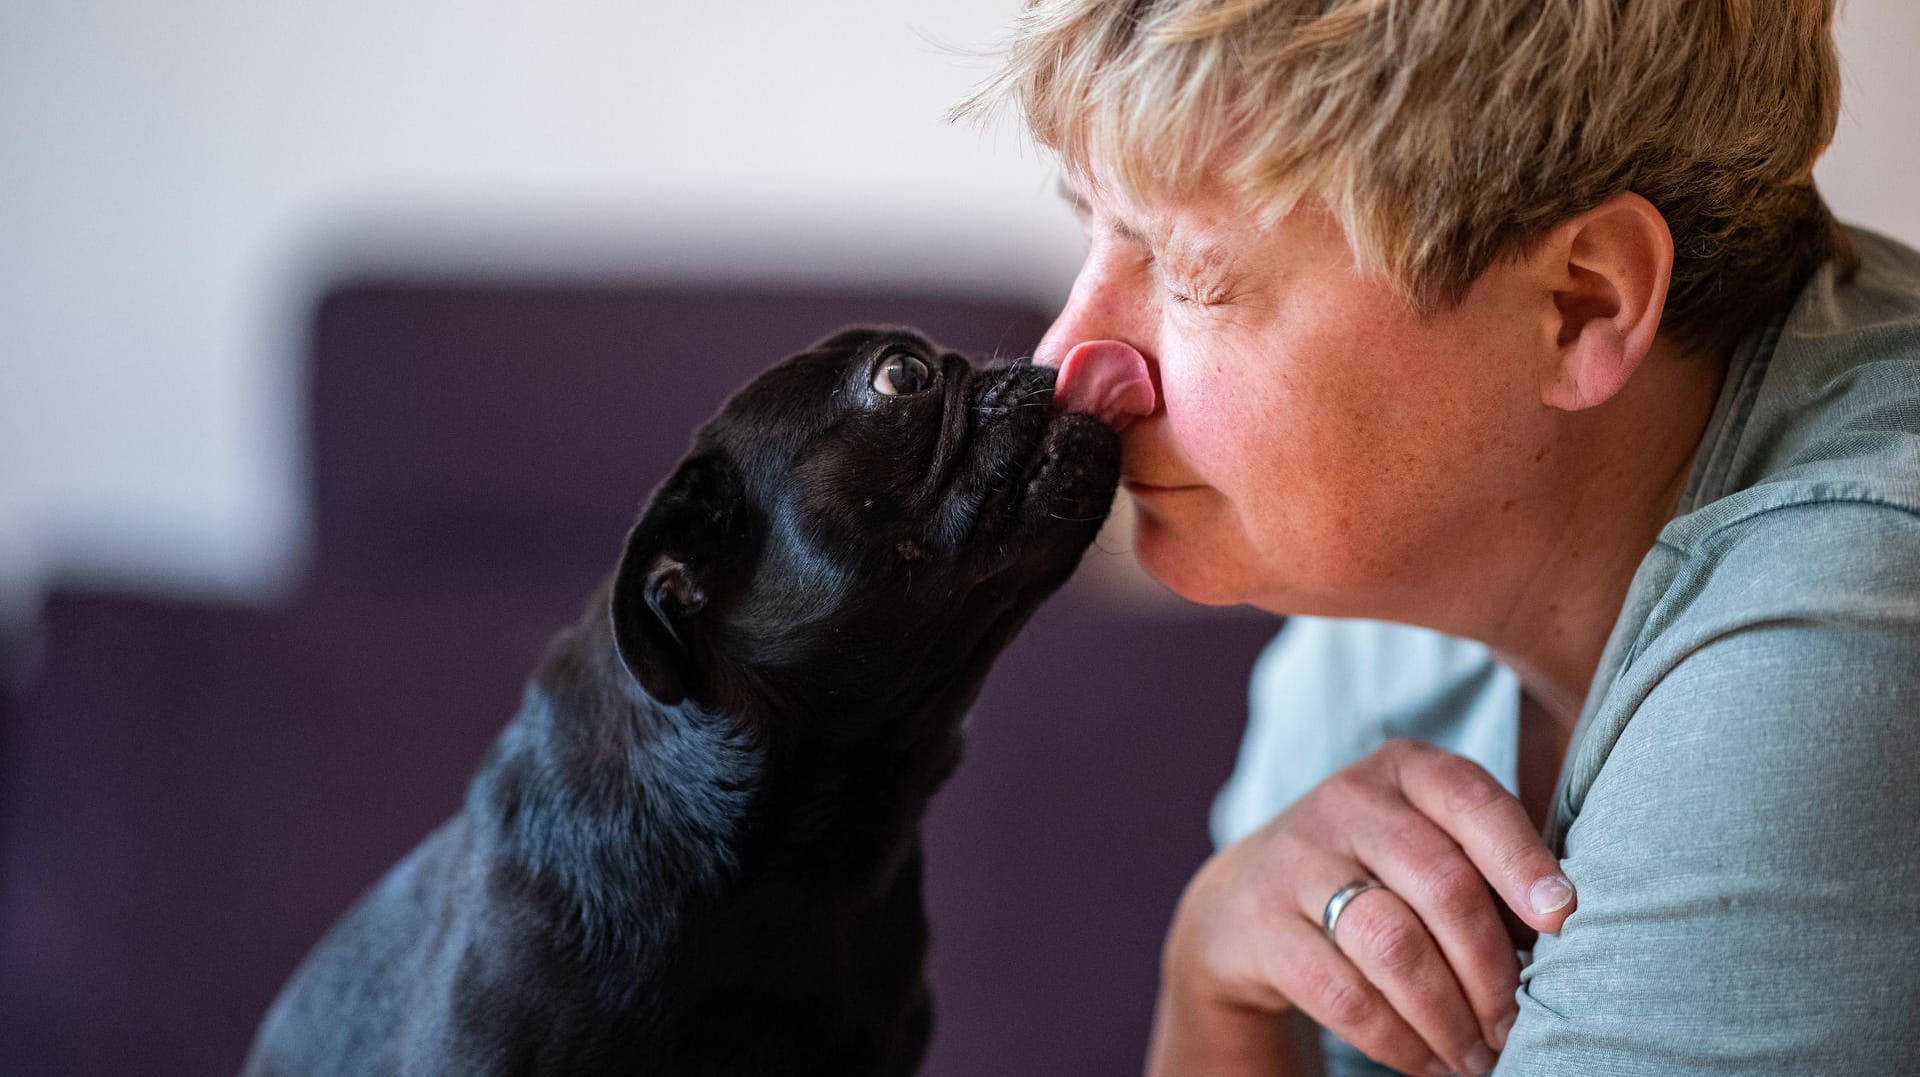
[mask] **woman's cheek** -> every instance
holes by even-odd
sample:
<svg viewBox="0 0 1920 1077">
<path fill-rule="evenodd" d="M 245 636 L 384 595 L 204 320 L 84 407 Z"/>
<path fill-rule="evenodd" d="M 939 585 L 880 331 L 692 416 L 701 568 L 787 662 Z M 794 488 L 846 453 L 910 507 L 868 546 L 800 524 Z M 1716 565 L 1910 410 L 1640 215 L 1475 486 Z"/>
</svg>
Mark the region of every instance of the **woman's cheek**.
<svg viewBox="0 0 1920 1077">
<path fill-rule="evenodd" d="M 1249 408 L 1247 395 L 1211 369 L 1183 371 L 1181 376 L 1163 381 L 1167 416 L 1176 444 L 1188 462 L 1210 479 L 1234 456 L 1245 452 L 1269 432 L 1254 408 Z"/>
</svg>

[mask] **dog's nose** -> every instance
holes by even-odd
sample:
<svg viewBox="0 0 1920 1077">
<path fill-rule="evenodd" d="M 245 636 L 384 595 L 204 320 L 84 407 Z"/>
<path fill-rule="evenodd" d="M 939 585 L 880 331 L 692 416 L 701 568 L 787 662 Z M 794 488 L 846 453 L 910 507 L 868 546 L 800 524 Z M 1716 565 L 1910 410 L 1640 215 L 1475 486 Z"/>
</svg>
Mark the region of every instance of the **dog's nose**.
<svg viewBox="0 0 1920 1077">
<path fill-rule="evenodd" d="M 1130 345 L 1116 340 L 1086 341 L 1073 347 L 1061 362 L 1054 390 L 1053 409 L 1056 413 L 1087 412 L 1118 430 L 1124 429 L 1134 418 L 1148 416 L 1155 410 L 1156 396 L 1144 357 Z"/>
</svg>

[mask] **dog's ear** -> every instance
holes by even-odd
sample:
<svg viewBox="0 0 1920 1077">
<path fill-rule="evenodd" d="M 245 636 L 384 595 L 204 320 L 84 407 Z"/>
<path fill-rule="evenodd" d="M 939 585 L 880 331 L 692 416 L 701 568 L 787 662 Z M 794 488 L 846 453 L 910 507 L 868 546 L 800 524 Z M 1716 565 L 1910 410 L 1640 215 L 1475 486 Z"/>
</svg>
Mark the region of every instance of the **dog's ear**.
<svg viewBox="0 0 1920 1077">
<path fill-rule="evenodd" d="M 720 565 L 727 558 L 730 537 L 744 508 L 744 489 L 732 469 L 715 454 L 691 457 L 655 492 L 649 506 L 631 532 L 612 588 L 609 612 L 615 649 L 628 672 L 656 701 L 672 707 L 700 689 L 695 644 Z"/>
</svg>

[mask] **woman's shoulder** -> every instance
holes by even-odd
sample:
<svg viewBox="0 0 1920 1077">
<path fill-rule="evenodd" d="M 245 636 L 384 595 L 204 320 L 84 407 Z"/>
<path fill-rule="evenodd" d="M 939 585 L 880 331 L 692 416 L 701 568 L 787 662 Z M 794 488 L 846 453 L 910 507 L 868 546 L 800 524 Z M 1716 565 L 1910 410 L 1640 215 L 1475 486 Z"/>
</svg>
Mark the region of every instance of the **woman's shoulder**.
<svg viewBox="0 0 1920 1077">
<path fill-rule="evenodd" d="M 1920 733 L 1920 507 L 1869 482 L 1804 483 L 1789 492 L 1752 490 L 1724 499 L 1695 516 L 1681 537 L 1667 536 L 1647 558 L 1635 582 L 1590 723 L 1623 728 L 1630 722 L 1680 738 L 1735 731 L 1733 715 L 1777 714 L 1777 723 L 1817 730 L 1840 700 L 1867 683 L 1902 688 L 1904 715 Z"/>
<path fill-rule="evenodd" d="M 1920 511 L 1873 488 L 1836 486 L 1787 496 L 1745 493 L 1715 503 L 1681 540 L 1664 539 L 1642 564 L 1566 764 L 1553 831 L 1565 839 L 1599 790 L 1643 798 L 1656 789 L 1665 817 L 1703 826 L 1748 804 L 1756 820 L 1778 815 L 1781 840 L 1829 841 L 1849 824 L 1815 825 L 1821 811 L 1842 811 L 1867 774 L 1920 770 Z M 1810 793 L 1801 826 L 1767 805 L 1781 767 L 1797 768 L 1792 795 Z"/>
<path fill-rule="evenodd" d="M 1699 450 L 1680 513 L 1665 527 L 1634 580 L 1617 632 L 1619 645 L 1602 672 L 1618 679 L 1638 665 L 1643 687 L 1702 665 L 1681 666 L 1710 641 L 1747 627 L 1793 619 L 1822 639 L 1842 642 L 1850 629 L 1875 628 L 1906 636 L 1920 633 L 1920 506 L 1920 254 L 1884 237 L 1855 230 L 1859 269 L 1849 277 L 1830 264 L 1807 285 L 1788 314 L 1752 339 L 1730 367 L 1721 400 Z M 1819 650 L 1802 640 L 1802 654 Z"/>
<path fill-rule="evenodd" d="M 1838 499 L 1878 500 L 1920 510 L 1920 253 L 1872 232 L 1850 231 L 1859 262 L 1853 273 L 1828 263 L 1804 286 L 1792 307 L 1745 340 L 1730 363 L 1718 407 L 1697 455 L 1681 514 L 1661 538 L 1681 547 L 1742 516 L 1785 504 Z"/>
<path fill-rule="evenodd" d="M 1680 542 L 1662 542 L 1643 566 L 1630 643 L 1595 696 L 1568 758 L 1550 834 L 1579 893 L 1579 906 L 1558 938 L 1543 938 L 1523 979 L 1522 1010 L 1506 1055 L 1517 1070 L 1529 1073 L 1666 1073 L 1683 1057 L 1702 1070 L 1732 1073 L 1908 1072 L 1920 1047 L 1910 1016 L 1920 997 L 1920 832 L 1912 823 L 1920 810 L 1920 572 L 1920 513 L 1855 489 L 1824 497 L 1732 503 Z M 1793 1020 L 1755 1024 L 1755 1014 L 1790 1014 Z"/>
</svg>

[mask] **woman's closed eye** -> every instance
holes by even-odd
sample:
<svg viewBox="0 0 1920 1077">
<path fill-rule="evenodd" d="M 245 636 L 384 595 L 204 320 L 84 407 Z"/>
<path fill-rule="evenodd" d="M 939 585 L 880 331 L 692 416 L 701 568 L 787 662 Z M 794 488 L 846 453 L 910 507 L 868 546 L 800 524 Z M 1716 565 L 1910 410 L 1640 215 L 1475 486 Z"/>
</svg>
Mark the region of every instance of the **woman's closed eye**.
<svg viewBox="0 0 1920 1077">
<path fill-rule="evenodd" d="M 1179 305 L 1203 308 L 1225 305 L 1233 302 L 1237 292 L 1226 282 L 1216 278 L 1195 278 L 1168 277 L 1163 284 L 1170 298 Z"/>
</svg>

